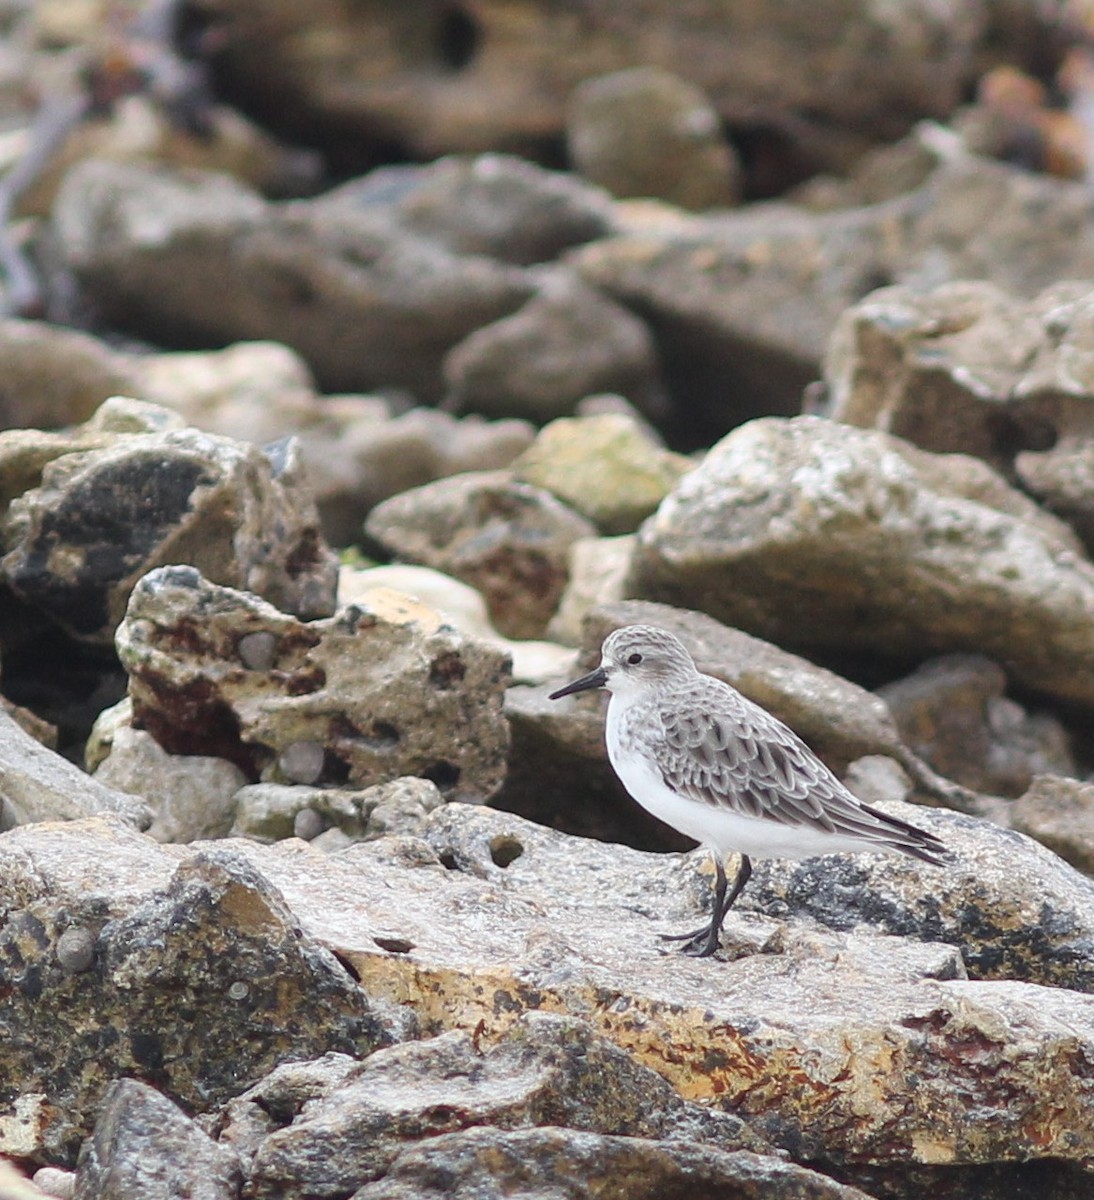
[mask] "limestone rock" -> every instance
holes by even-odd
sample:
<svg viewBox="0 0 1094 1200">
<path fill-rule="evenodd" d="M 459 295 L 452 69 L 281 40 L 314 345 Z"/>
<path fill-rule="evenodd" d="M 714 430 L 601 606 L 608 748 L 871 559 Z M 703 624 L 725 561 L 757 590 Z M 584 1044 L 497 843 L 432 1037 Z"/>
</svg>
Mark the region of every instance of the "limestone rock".
<svg viewBox="0 0 1094 1200">
<path fill-rule="evenodd" d="M 339 578 L 339 602 L 346 604 L 368 599 L 369 593 L 377 589 L 392 589 L 403 593 L 437 610 L 446 622 L 465 634 L 494 644 L 512 656 L 512 678 L 518 682 L 540 682 L 563 673 L 573 665 L 573 651 L 549 641 L 504 638 L 491 624 L 483 596 L 474 588 L 437 570 L 409 564 L 389 564 L 370 568 L 342 567 Z"/>
<path fill-rule="evenodd" d="M 510 466 L 517 479 L 545 489 L 594 523 L 605 536 L 633 533 L 641 522 L 653 512 L 680 477 L 695 466 L 691 460 L 654 445 L 637 424 L 623 415 L 608 414 L 554 421 L 539 433 L 533 443 Z"/>
<path fill-rule="evenodd" d="M 246 1144 L 263 1111 L 293 1114 L 257 1141 L 247 1167 L 251 1194 L 258 1200 L 340 1197 L 383 1175 L 408 1143 L 423 1142 L 453 1131 L 481 1125 L 511 1129 L 547 1124 L 634 1137 L 696 1137 L 718 1143 L 724 1149 L 769 1150 L 738 1118 L 684 1102 L 666 1081 L 594 1031 L 587 1022 L 552 1014 L 529 1013 L 520 1019 L 495 1046 L 480 1047 L 470 1032 L 453 1031 L 429 1040 L 389 1047 L 344 1072 L 332 1073 L 327 1087 L 310 1088 L 306 1105 L 285 1105 L 285 1080 L 299 1078 L 299 1067 L 284 1067 L 230 1105 L 222 1138 L 230 1145 Z M 242 1137 L 234 1133 L 234 1120 L 240 1120 Z"/>
<path fill-rule="evenodd" d="M 453 254 L 437 244 L 399 231 L 384 211 L 304 200 L 276 206 L 226 177 L 195 172 L 185 176 L 91 160 L 73 168 L 63 183 L 52 215 L 60 253 L 87 299 L 108 322 L 153 339 L 167 326 L 174 342 L 222 345 L 230 341 L 271 339 L 291 346 L 305 358 L 324 391 L 366 391 L 378 386 L 407 388 L 429 401 L 440 397 L 440 362 L 449 349 L 475 328 L 515 311 L 534 289 L 522 270 L 479 256 Z"/>
<path fill-rule="evenodd" d="M 123 726 L 113 735 L 109 754 L 95 772 L 97 782 L 143 799 L 156 814 L 147 833 L 161 842 L 185 842 L 225 836 L 232 825 L 236 794 L 247 781 L 239 768 L 221 758 L 170 755 L 146 732 Z"/>
<path fill-rule="evenodd" d="M 319 822 L 311 842 L 333 828 L 345 836 L 346 842 L 372 839 L 389 834 L 408 834 L 416 832 L 428 813 L 444 801 L 436 785 L 425 779 L 406 777 L 355 792 L 340 788 L 325 788 L 267 783 L 242 787 L 234 798 L 234 822 L 230 834 L 267 842 L 300 835 L 301 814 L 311 813 Z"/>
<path fill-rule="evenodd" d="M 323 621 L 301 622 L 249 594 L 211 584 L 190 567 L 152 571 L 138 583 L 117 637 L 118 654 L 128 672 L 134 724 L 148 731 L 170 754 L 205 754 L 235 762 L 251 780 L 363 787 L 412 774 L 433 780 L 449 798 L 484 799 L 496 789 L 503 775 L 508 733 L 501 709 L 508 673 L 508 654 L 447 627 L 435 611 L 397 592 L 379 590 Z"/>
<path fill-rule="evenodd" d="M 483 326 L 466 337 L 446 355 L 443 366 L 447 387 L 446 406 L 458 411 L 475 411 L 490 416 L 523 418 L 539 423 L 573 413 L 581 398 L 600 392 L 617 392 L 627 397 L 636 407 L 653 415 L 664 411 L 663 393 L 652 334 L 644 322 L 623 306 L 588 285 L 567 269 L 557 269 L 542 275 L 538 291 L 516 312 Z"/>
<path fill-rule="evenodd" d="M 622 1194 L 630 1200 L 657 1200 L 676 1195 L 749 1200 L 871 1200 L 866 1193 L 794 1164 L 745 1152 L 727 1152 L 681 1140 L 659 1142 L 641 1138 L 624 1138 L 558 1128 L 506 1131 L 487 1126 L 437 1136 L 402 1152 L 384 1178 L 359 1189 L 352 1200 L 476 1200 L 480 1197 L 503 1195 L 528 1200 L 596 1200 Z"/>
<path fill-rule="evenodd" d="M 336 563 L 319 530 L 318 516 L 303 479 L 298 448 L 289 440 L 264 450 L 190 429 L 169 428 L 154 432 L 112 433 L 118 404 L 84 434 L 78 430 L 70 447 L 59 440 L 41 470 L 40 480 L 10 502 L 0 533 L 5 554 L 0 563 L 4 584 L 22 600 L 76 638 L 97 644 L 110 644 L 136 579 L 162 563 L 189 562 L 220 583 L 247 588 L 290 611 L 313 617 L 333 611 Z M 103 440 L 98 448 L 82 449 L 82 437 Z M 152 421 L 145 405 L 136 419 Z M 14 435 L 0 433 L 0 443 Z"/>
<path fill-rule="evenodd" d="M 655 197 L 692 210 L 731 205 L 739 202 L 741 167 L 732 148 L 723 135 L 718 114 L 700 88 L 681 77 L 655 67 L 638 67 L 589 79 L 575 89 L 567 113 L 567 145 L 571 161 L 581 174 L 618 197 Z"/>
<path fill-rule="evenodd" d="M 0 939 L 0 968 L 8 993 L 0 1020 L 4 1107 L 18 1096 L 40 1096 L 28 1155 L 70 1165 L 110 1081 L 128 1076 L 151 1084 L 192 1112 L 208 1110 L 285 1059 L 335 1050 L 366 1053 L 387 1038 L 367 999 L 331 953 L 301 931 L 277 889 L 245 858 L 221 846 L 185 853 L 115 826 L 84 824 L 21 827 L 0 838 L 0 910 L 5 914 Z M 84 969 L 66 968 L 59 948 L 61 936 L 79 928 L 90 932 L 93 950 Z M 11 1153 L 10 1142 L 0 1138 L 0 1149 Z"/>
<path fill-rule="evenodd" d="M 1094 609 L 1094 570 L 1067 526 L 1038 509 L 980 461 L 963 455 L 932 455 L 881 432 L 860 430 L 810 417 L 760 420 L 732 432 L 709 452 L 701 466 L 683 478 L 641 530 L 629 586 L 632 594 L 690 607 L 796 650 L 830 654 L 863 652 L 896 658 L 968 650 L 1007 662 L 1012 680 L 1062 700 L 1094 703 L 1094 650 L 1088 633 Z"/>
<path fill-rule="evenodd" d="M 111 814 L 142 829 L 151 824 L 153 813 L 142 799 L 90 779 L 73 764 L 34 738 L 5 709 L 0 709 L 0 798 L 17 823 L 80 819 L 101 814 Z"/>
<path fill-rule="evenodd" d="M 828 415 L 854 425 L 884 429 L 931 451 L 972 453 L 1001 469 L 1010 469 L 1019 451 L 1044 451 L 1066 436 L 1094 436 L 1094 421 L 1089 398 L 1094 380 L 1094 294 L 1087 283 L 1055 284 L 1031 300 L 1018 299 L 988 282 L 961 281 L 945 284 L 926 294 L 903 286 L 883 288 L 847 310 L 836 325 L 826 355 L 825 374 L 829 395 Z"/>
<path fill-rule="evenodd" d="M 441 570 L 477 588 L 485 597 L 493 624 L 501 633 L 514 638 L 540 638 L 557 605 L 567 578 L 568 547 L 578 538 L 592 536 L 594 526 L 542 489 L 515 481 L 508 472 L 470 472 L 405 492 L 375 507 L 365 524 L 366 533 L 392 555 Z"/>
<path fill-rule="evenodd" d="M 1015 797 L 1026 791 L 1035 775 L 1050 772 L 1071 776 L 1078 772 L 1063 725 L 1049 714 L 1028 713 L 1018 702 L 1005 695 L 1006 675 L 1000 665 L 980 655 L 947 655 L 924 663 L 915 673 L 877 690 L 891 712 L 904 742 L 941 774 L 979 792 Z"/>
<path fill-rule="evenodd" d="M 738 211 L 661 223 L 656 229 L 640 218 L 617 235 L 572 251 L 568 258 L 586 280 L 643 315 L 658 334 L 658 351 L 681 431 L 695 444 L 755 416 L 799 412 L 803 388 L 818 377 L 828 341 L 843 313 L 880 285 L 894 283 L 924 293 L 956 280 L 983 280 L 1028 301 L 1059 281 L 1094 276 L 1094 226 L 1090 191 L 1084 184 L 1039 176 L 1002 164 L 958 153 L 946 156 L 915 190 L 874 204 L 818 213 L 785 203 L 751 204 Z M 1055 385 L 1067 392 L 1067 356 L 1049 357 L 1045 405 L 1067 403 L 1050 395 Z M 987 339 L 978 351 L 981 367 L 990 366 Z M 964 342 L 975 346 L 979 335 L 972 329 Z M 1011 361 L 1007 347 L 1000 348 L 1000 361 Z M 890 331 L 889 338 L 899 346 L 902 335 Z"/>
<path fill-rule="evenodd" d="M 1022 486 L 1048 509 L 1068 522 L 1077 532 L 1089 554 L 1094 553 L 1094 504 L 1091 499 L 1094 494 L 1094 436 L 1064 435 L 1054 446 L 1040 451 L 1027 450 L 1017 454 L 1015 461 L 1015 472 Z"/>
<path fill-rule="evenodd" d="M 1089 875 L 1094 875 L 1094 786 L 1091 782 L 1045 774 L 1035 777 L 1028 791 L 1009 806 L 1009 814 L 1012 827 L 1040 842 L 1078 869 Z"/>
<path fill-rule="evenodd" d="M 231 1151 L 210 1139 L 180 1108 L 154 1088 L 133 1079 L 121 1079 L 111 1084 L 105 1093 L 93 1133 L 81 1150 L 76 1179 L 75 1200 L 108 1200 L 140 1196 L 145 1200 L 175 1200 L 184 1195 L 194 1200 L 235 1200 L 241 1181 L 238 1161 Z"/>
<path fill-rule="evenodd" d="M 632 534 L 613 538 L 581 538 L 572 543 L 570 554 L 570 578 L 555 615 L 548 626 L 548 635 L 568 646 L 579 646 L 582 641 L 583 620 L 587 612 L 598 605 L 617 602 L 623 599 L 636 539 Z"/>
<path fill-rule="evenodd" d="M 520 266 L 552 261 L 568 248 L 605 235 L 612 228 L 612 204 L 607 194 L 569 173 L 548 170 L 510 154 L 486 153 L 474 156 L 449 156 L 429 163 L 381 167 L 328 193 L 321 204 L 386 207 L 397 228 L 437 243 L 456 254 L 485 256 Z"/>
</svg>

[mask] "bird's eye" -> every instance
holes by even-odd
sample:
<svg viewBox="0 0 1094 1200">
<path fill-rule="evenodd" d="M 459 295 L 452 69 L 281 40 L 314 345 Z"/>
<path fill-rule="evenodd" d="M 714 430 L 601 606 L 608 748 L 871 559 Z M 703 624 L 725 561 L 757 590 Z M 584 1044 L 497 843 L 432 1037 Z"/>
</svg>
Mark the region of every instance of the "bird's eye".
<svg viewBox="0 0 1094 1200">
<path fill-rule="evenodd" d="M 636 652 L 628 656 L 627 661 L 628 665 L 637 665 L 641 663 L 643 657 L 640 653 Z"/>
</svg>

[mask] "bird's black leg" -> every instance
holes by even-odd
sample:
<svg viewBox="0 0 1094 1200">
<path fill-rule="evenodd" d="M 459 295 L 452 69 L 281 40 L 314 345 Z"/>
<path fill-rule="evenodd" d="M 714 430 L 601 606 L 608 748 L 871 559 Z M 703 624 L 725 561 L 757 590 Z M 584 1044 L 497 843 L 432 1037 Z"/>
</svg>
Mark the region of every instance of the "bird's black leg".
<svg viewBox="0 0 1094 1200">
<path fill-rule="evenodd" d="M 716 860 L 716 876 L 713 907 L 710 922 L 699 929 L 683 935 L 661 935 L 662 940 L 685 941 L 684 952 L 692 956 L 703 957 L 712 955 L 718 947 L 721 931 L 726 915 L 750 877 L 753 869 L 748 855 L 743 855 L 732 887 L 727 897 L 727 879 L 721 860 Z"/>
</svg>

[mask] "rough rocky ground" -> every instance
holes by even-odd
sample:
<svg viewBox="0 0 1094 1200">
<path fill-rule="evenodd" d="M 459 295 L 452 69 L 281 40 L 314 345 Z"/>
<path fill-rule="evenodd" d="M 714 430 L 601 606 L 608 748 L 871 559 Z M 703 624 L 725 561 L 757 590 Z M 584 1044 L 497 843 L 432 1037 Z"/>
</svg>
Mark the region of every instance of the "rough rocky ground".
<svg viewBox="0 0 1094 1200">
<path fill-rule="evenodd" d="M 1094 235 L 1089 28 L 1032 3 L 784 6 L 705 0 L 682 14 L 644 0 L 551 7 L 525 0 L 442 6 L 207 0 L 176 6 L 12 2 L 0 20 L 0 491 L 0 1196 L 238 1200 L 512 1196 L 532 1200 L 685 1196 L 892 1200 L 1088 1196 L 1094 1159 L 1094 684 Z M 692 960 L 659 937 L 700 922 L 710 900 L 710 860 L 627 799 L 605 760 L 602 696 L 548 701 L 559 682 L 593 666 L 606 633 L 639 620 L 675 630 L 701 664 L 788 722 L 861 797 L 936 833 L 955 854 L 948 868 L 873 855 L 759 863 L 713 959 Z"/>
</svg>

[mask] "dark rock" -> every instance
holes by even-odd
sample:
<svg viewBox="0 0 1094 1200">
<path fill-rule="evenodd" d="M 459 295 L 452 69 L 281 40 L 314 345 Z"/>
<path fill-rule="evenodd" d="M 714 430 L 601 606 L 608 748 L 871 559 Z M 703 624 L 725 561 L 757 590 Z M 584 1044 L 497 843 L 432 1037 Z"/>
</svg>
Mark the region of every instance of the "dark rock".
<svg viewBox="0 0 1094 1200">
<path fill-rule="evenodd" d="M 658 1142 L 642 1138 L 622 1138 L 558 1128 L 547 1128 L 509 1132 L 487 1127 L 442 1135 L 403 1152 L 385 1178 L 359 1189 L 351 1200 L 477 1200 L 502 1196 L 520 1200 L 607 1200 L 624 1195 L 631 1200 L 681 1200 L 685 1197 L 725 1200 L 871 1200 L 866 1193 L 794 1164 L 745 1152 L 729 1153 L 687 1141 Z"/>
<path fill-rule="evenodd" d="M 283 1060 L 335 1050 L 364 1055 L 390 1038 L 354 981 L 330 952 L 302 932 L 278 891 L 245 859 L 223 847 L 205 849 L 180 863 L 141 836 L 97 825 L 95 844 L 113 857 L 110 865 L 62 832 L 67 826 L 21 827 L 0 839 L 0 913 L 0 979 L 7 997 L 0 1018 L 0 1073 L 5 1107 L 27 1093 L 48 1097 L 35 1116 L 25 1156 L 71 1165 L 82 1137 L 88 1133 L 109 1082 L 128 1075 L 152 1085 L 193 1112 L 205 1111 L 232 1097 Z M 92 962 L 74 972 L 64 950 L 76 926 L 94 937 Z"/>
<path fill-rule="evenodd" d="M 581 399 L 600 392 L 618 392 L 651 416 L 664 415 L 665 403 L 653 339 L 648 326 L 626 308 L 592 288 L 568 270 L 557 269 L 544 276 L 535 294 L 516 312 L 477 329 L 445 355 L 443 369 L 447 386 L 446 407 L 497 417 L 517 417 L 540 423 L 573 413 Z"/>
<path fill-rule="evenodd" d="M 715 1142 L 723 1149 L 769 1150 L 738 1118 L 686 1102 L 660 1077 L 595 1032 L 586 1022 L 548 1014 L 527 1014 L 493 1047 L 480 1046 L 474 1035 L 461 1031 L 380 1051 L 348 1070 L 328 1057 L 319 1064 L 323 1071 L 308 1080 L 299 1064 L 282 1068 L 231 1104 L 221 1140 L 254 1153 L 247 1163 L 249 1193 L 257 1200 L 318 1200 L 348 1195 L 352 1189 L 383 1175 L 406 1145 L 472 1126 L 490 1125 L 509 1129 L 550 1124 L 633 1137 L 687 1137 Z M 275 1126 L 256 1142 L 255 1135 L 266 1123 Z"/>
<path fill-rule="evenodd" d="M 75 1200 L 180 1200 L 236 1200 L 241 1180 L 237 1156 L 202 1132 L 176 1105 L 153 1088 L 130 1078 L 113 1082 L 104 1095 L 93 1133 L 81 1149 L 76 1177 Z"/>
</svg>

